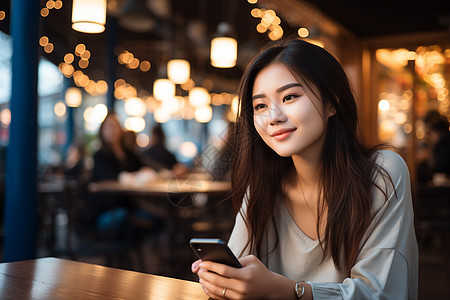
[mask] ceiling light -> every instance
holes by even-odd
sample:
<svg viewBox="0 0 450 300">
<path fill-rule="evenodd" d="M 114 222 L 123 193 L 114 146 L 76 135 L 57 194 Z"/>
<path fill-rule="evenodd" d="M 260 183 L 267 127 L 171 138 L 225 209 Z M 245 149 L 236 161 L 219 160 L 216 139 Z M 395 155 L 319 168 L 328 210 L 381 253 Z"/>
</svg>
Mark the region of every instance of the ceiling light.
<svg viewBox="0 0 450 300">
<path fill-rule="evenodd" d="M 194 107 L 200 107 L 209 105 L 211 101 L 211 98 L 209 93 L 205 88 L 201 87 L 195 87 L 189 91 L 189 104 Z"/>
<path fill-rule="evenodd" d="M 65 96 L 65 102 L 67 106 L 72 107 L 78 107 L 81 105 L 82 101 L 82 93 L 80 89 L 76 87 L 70 87 L 66 89 Z"/>
<path fill-rule="evenodd" d="M 172 82 L 168 79 L 158 79 L 154 81 L 153 90 L 153 94 L 154 98 L 158 100 L 162 100 L 173 97 L 175 94 L 175 86 L 173 82 Z"/>
<path fill-rule="evenodd" d="M 236 66 L 237 54 L 237 42 L 234 38 L 228 37 L 216 37 L 211 42 L 211 53 L 210 57 L 212 66 L 219 68 L 230 68 Z"/>
<path fill-rule="evenodd" d="M 168 77 L 173 83 L 177 84 L 181 84 L 185 83 L 189 80 L 190 76 L 190 65 L 188 61 L 187 60 L 177 59 L 173 59 L 168 62 L 167 67 L 167 73 Z"/>
<path fill-rule="evenodd" d="M 86 33 L 100 33 L 105 30 L 106 16 L 106 0 L 73 0 L 72 19 L 72 27 L 74 30 Z"/>
<path fill-rule="evenodd" d="M 211 50 L 210 55 L 211 61 L 211 65 L 218 68 L 230 68 L 236 66 L 237 54 L 237 40 L 231 37 L 231 26 L 227 23 L 220 23 L 218 26 L 217 35 L 218 36 L 211 41 Z"/>
</svg>

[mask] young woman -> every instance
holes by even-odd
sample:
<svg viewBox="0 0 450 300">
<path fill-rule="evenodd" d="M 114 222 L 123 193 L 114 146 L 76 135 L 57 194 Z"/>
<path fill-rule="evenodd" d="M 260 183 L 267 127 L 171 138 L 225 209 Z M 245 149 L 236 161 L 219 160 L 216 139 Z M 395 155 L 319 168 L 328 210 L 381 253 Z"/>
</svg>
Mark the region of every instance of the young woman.
<svg viewBox="0 0 450 300">
<path fill-rule="evenodd" d="M 358 136 L 357 106 L 346 75 L 339 63 L 324 49 L 300 40 L 292 40 L 268 47 L 250 63 L 243 76 L 240 87 L 240 111 L 234 135 L 234 167 L 232 171 L 233 201 L 237 215 L 229 246 L 240 259 L 243 268 L 239 269 L 208 261 L 195 261 L 192 266 L 208 296 L 221 299 L 264 298 L 303 299 L 417 299 L 418 253 L 414 229 L 409 172 L 402 158 L 393 152 L 363 145 Z"/>
</svg>

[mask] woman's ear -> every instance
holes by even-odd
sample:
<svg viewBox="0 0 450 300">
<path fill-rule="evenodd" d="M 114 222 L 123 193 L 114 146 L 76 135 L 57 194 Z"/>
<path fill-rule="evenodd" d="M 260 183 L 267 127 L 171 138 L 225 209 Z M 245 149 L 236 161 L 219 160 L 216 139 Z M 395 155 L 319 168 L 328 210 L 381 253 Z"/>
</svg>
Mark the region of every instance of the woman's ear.
<svg viewBox="0 0 450 300">
<path fill-rule="evenodd" d="M 329 118 L 335 115 L 336 114 L 336 110 L 334 106 L 331 104 L 330 103 L 327 107 L 327 118 Z"/>
</svg>

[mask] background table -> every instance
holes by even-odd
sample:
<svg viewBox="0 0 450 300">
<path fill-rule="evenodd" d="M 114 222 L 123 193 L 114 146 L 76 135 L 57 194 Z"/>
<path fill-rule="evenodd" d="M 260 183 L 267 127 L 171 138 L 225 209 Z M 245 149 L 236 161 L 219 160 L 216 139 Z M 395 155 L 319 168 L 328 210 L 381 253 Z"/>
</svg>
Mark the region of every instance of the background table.
<svg viewBox="0 0 450 300">
<path fill-rule="evenodd" d="M 111 268 L 90 264 L 55 258 L 40 258 L 40 259 L 0 264 L 0 299 L 43 299 L 47 300 L 58 299 L 81 299 L 85 300 L 96 299 L 208 299 L 200 284 L 195 282 Z"/>
</svg>

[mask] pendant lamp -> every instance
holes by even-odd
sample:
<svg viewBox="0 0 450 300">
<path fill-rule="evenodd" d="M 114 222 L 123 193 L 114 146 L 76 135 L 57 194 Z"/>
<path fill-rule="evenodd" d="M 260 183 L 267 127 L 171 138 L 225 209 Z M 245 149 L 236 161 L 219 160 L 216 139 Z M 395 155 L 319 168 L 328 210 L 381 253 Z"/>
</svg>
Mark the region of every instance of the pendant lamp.
<svg viewBox="0 0 450 300">
<path fill-rule="evenodd" d="M 102 33 L 105 29 L 106 17 L 106 13 L 107 5 L 106 0 L 73 0 L 72 15 L 72 27 L 74 30 L 86 33 Z"/>
<path fill-rule="evenodd" d="M 226 23 L 220 23 L 218 27 L 218 36 L 214 38 L 211 42 L 211 51 L 210 53 L 211 65 L 218 68 L 231 68 L 236 65 L 237 57 L 237 41 L 231 35 L 231 26 Z"/>
<path fill-rule="evenodd" d="M 187 60 L 179 59 L 173 59 L 168 62 L 167 67 L 167 73 L 168 77 L 173 83 L 178 84 L 183 84 L 187 82 L 189 80 L 190 76 L 190 65 L 188 61 Z"/>
</svg>

